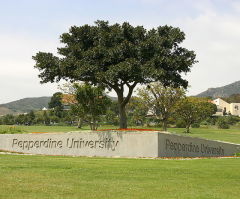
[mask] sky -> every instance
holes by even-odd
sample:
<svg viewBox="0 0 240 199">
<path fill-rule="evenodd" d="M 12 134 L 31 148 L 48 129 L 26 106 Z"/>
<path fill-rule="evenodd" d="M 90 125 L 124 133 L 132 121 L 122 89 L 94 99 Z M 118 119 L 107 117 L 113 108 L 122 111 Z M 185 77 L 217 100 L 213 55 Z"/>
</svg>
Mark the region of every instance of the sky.
<svg viewBox="0 0 240 199">
<path fill-rule="evenodd" d="M 126 0 L 20 0 L 0 0 L 0 104 L 5 103 L 27 97 L 52 96 L 52 94 L 58 91 L 58 84 L 54 83 L 40 84 L 40 80 L 38 77 L 39 71 L 34 68 L 34 62 L 31 58 L 39 51 L 56 53 L 57 47 L 61 46 L 59 40 L 59 36 L 63 33 L 68 31 L 70 27 L 74 25 L 79 26 L 86 24 L 92 24 L 97 20 L 108 20 L 110 24 L 117 23 L 128 22 L 132 25 L 142 25 L 147 29 L 155 28 L 164 25 L 169 25 L 180 28 L 186 35 L 186 38 L 182 45 L 190 50 L 194 50 L 197 56 L 198 63 L 193 66 L 190 73 L 184 77 L 188 80 L 190 85 L 188 95 L 195 95 L 211 87 L 219 87 L 240 80 L 240 0 Z"/>
</svg>

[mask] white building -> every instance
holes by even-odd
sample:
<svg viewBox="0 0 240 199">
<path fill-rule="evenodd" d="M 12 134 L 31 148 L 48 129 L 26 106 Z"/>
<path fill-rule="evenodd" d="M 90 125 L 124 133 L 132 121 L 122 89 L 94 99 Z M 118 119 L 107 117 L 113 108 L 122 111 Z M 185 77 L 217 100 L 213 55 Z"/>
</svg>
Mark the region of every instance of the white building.
<svg viewBox="0 0 240 199">
<path fill-rule="evenodd" d="M 224 112 L 228 114 L 230 113 L 231 115 L 240 116 L 240 103 L 229 103 L 219 98 L 216 99 L 212 101 L 212 102 L 217 105 L 217 110 L 216 115 L 223 115 Z"/>
<path fill-rule="evenodd" d="M 43 107 L 42 110 L 44 111 L 49 110 L 45 107 Z"/>
</svg>

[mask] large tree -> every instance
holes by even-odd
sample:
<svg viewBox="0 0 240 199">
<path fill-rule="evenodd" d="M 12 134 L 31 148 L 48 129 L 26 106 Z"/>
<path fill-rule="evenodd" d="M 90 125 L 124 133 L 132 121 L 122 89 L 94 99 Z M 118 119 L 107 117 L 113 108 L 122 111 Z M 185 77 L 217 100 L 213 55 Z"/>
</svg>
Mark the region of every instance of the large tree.
<svg viewBox="0 0 240 199">
<path fill-rule="evenodd" d="M 59 81 L 62 79 L 73 81 L 84 81 L 93 84 L 99 84 L 111 90 L 112 89 L 117 93 L 119 106 L 120 120 L 120 128 L 127 128 L 127 121 L 125 108 L 131 97 L 134 89 L 137 84 L 142 84 L 149 83 L 153 81 L 159 81 L 166 85 L 170 85 L 187 87 L 188 82 L 181 77 L 181 74 L 189 72 L 191 67 L 195 62 L 195 53 L 180 46 L 180 43 L 185 39 L 185 35 L 180 29 L 169 26 L 160 26 L 155 29 L 147 30 L 142 26 L 133 26 L 128 23 L 109 25 L 108 21 L 96 21 L 94 25 L 72 26 L 68 32 L 61 35 L 61 42 L 65 45 L 57 50 L 60 56 L 56 56 L 51 53 L 39 52 L 32 58 L 37 62 L 35 66 L 40 72 L 39 76 L 42 80 L 42 83 Z M 126 96 L 124 96 L 124 90 L 128 90 Z"/>
</svg>

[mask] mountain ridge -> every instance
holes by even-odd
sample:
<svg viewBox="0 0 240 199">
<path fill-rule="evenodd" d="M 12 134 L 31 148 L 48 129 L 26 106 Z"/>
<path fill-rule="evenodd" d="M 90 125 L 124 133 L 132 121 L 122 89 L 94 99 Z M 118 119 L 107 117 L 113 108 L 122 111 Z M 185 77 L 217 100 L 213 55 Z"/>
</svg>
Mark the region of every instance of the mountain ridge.
<svg viewBox="0 0 240 199">
<path fill-rule="evenodd" d="M 42 97 L 30 97 L 24 98 L 10 102 L 2 104 L 0 104 L 0 116 L 2 115 L 11 114 L 15 114 L 13 115 L 29 112 L 32 110 L 40 110 L 44 108 L 44 107 L 48 108 L 48 103 L 50 102 L 51 98 L 52 97 L 44 96 Z M 116 101 L 117 101 L 117 99 L 116 97 L 108 96 L 111 100 Z"/>
<path fill-rule="evenodd" d="M 196 97 L 206 97 L 219 98 L 223 98 L 228 97 L 234 94 L 239 94 L 240 92 L 240 81 L 235 81 L 235 82 L 228 84 L 224 86 L 213 88 L 209 88 L 205 91 L 198 94 Z"/>
<path fill-rule="evenodd" d="M 3 104 L 0 104 L 0 115 L 11 114 L 15 114 L 29 112 L 32 110 L 39 110 L 45 107 L 48 107 L 48 103 L 50 102 L 51 97 L 47 97 L 45 96 L 43 97 L 30 97 L 17 100 Z"/>
</svg>

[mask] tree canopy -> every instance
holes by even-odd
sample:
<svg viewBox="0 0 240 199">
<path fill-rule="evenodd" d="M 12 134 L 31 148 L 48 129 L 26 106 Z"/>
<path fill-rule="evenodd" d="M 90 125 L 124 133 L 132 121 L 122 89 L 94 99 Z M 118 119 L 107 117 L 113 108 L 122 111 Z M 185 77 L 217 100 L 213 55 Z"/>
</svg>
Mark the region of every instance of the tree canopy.
<svg viewBox="0 0 240 199">
<path fill-rule="evenodd" d="M 186 133 L 190 133 L 189 129 L 192 124 L 200 122 L 216 113 L 217 109 L 217 106 L 209 101 L 209 100 L 205 98 L 187 97 L 186 98 L 182 100 L 178 103 L 177 110 L 177 117 L 181 119 L 185 122 L 186 126 Z"/>
<path fill-rule="evenodd" d="M 166 131 L 169 118 L 175 113 L 177 103 L 185 97 L 185 90 L 182 88 L 176 88 L 169 86 L 170 87 L 165 87 L 159 82 L 154 82 L 149 84 L 145 87 L 138 89 L 138 95 L 149 109 L 155 117 L 156 116 L 163 124 L 163 130 Z"/>
<path fill-rule="evenodd" d="M 49 104 L 48 105 L 49 108 L 52 109 L 50 108 L 54 108 L 58 107 L 63 108 L 62 99 L 62 94 L 61 92 L 58 92 L 54 93 L 50 100 Z"/>
<path fill-rule="evenodd" d="M 62 93 L 60 92 L 56 92 L 56 94 L 55 92 L 51 98 L 50 103 L 49 101 L 48 107 L 53 110 L 55 116 L 62 117 L 62 112 L 64 107 L 62 103 Z"/>
<path fill-rule="evenodd" d="M 120 128 L 127 128 L 125 108 L 130 99 L 134 89 L 137 84 L 149 83 L 155 81 L 160 81 L 165 85 L 180 86 L 187 87 L 188 83 L 180 74 L 189 72 L 191 67 L 195 62 L 195 53 L 178 45 L 185 39 L 185 35 L 180 29 L 165 25 L 155 29 L 147 30 L 142 26 L 133 26 L 128 23 L 109 25 L 108 21 L 96 21 L 94 25 L 72 26 L 68 33 L 63 33 L 60 38 L 65 47 L 58 48 L 58 54 L 61 56 L 56 56 L 51 53 L 39 52 L 33 58 L 36 62 L 35 66 L 40 72 L 39 76 L 42 83 L 59 81 L 62 79 L 73 81 L 84 81 L 93 84 L 98 84 L 116 92 L 118 96 L 119 109 L 120 115 Z M 124 97 L 124 89 L 129 88 L 126 97 Z"/>
<path fill-rule="evenodd" d="M 104 93 L 104 89 L 100 87 L 95 87 L 88 84 L 84 84 L 80 85 L 78 84 L 73 85 L 76 89 L 76 91 L 75 96 L 78 103 L 78 109 L 82 109 L 79 111 L 82 111 L 85 115 L 89 115 L 90 124 L 91 130 L 96 130 L 98 126 L 97 127 L 97 122 L 99 118 L 100 115 L 106 114 L 107 108 L 111 102 L 111 101 Z"/>
</svg>

